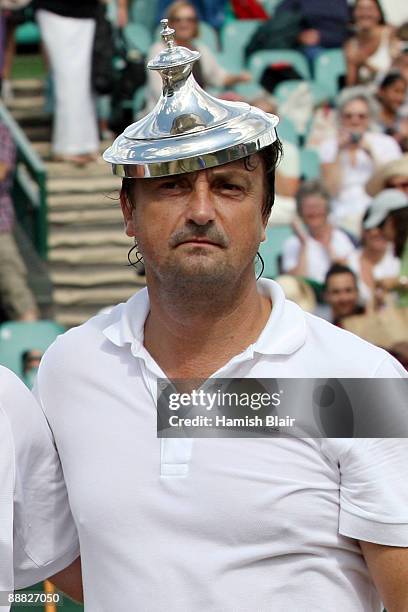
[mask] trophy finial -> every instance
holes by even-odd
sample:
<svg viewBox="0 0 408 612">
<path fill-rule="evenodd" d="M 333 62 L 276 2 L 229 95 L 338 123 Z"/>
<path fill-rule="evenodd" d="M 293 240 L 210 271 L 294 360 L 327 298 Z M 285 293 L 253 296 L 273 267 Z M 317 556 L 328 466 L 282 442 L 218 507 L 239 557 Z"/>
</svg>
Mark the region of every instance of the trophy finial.
<svg viewBox="0 0 408 612">
<path fill-rule="evenodd" d="M 172 50 L 175 46 L 175 42 L 174 37 L 175 31 L 174 29 L 169 27 L 168 24 L 168 19 L 162 19 L 160 22 L 162 26 L 162 29 L 160 33 L 164 42 L 166 43 L 168 50 Z"/>
</svg>

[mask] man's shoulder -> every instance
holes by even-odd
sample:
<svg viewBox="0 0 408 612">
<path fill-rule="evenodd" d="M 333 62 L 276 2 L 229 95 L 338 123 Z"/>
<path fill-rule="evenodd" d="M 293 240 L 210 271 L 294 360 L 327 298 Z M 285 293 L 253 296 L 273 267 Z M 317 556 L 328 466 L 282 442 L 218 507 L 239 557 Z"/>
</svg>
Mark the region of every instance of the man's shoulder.
<svg viewBox="0 0 408 612">
<path fill-rule="evenodd" d="M 71 355 L 78 360 L 85 358 L 85 353 L 98 347 L 106 338 L 103 333 L 106 328 L 121 320 L 126 303 L 120 303 L 107 311 L 98 313 L 80 325 L 72 328 L 57 337 L 57 338 L 46 351 L 43 360 L 47 361 L 51 356 L 55 358 L 60 356 L 65 358 Z"/>
<path fill-rule="evenodd" d="M 380 377 L 404 375 L 402 367 L 387 351 L 368 342 L 354 334 L 310 313 L 305 313 L 305 320 L 307 331 L 307 339 L 306 343 L 316 354 L 320 354 L 328 369 L 333 371 L 333 376 L 354 377 L 372 377 L 377 375 Z"/>
</svg>

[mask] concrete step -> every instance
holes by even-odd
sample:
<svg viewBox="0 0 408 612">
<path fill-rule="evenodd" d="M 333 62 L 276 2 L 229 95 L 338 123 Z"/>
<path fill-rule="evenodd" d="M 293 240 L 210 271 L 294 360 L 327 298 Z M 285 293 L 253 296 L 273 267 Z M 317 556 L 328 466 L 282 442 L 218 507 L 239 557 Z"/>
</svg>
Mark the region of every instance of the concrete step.
<svg viewBox="0 0 408 612">
<path fill-rule="evenodd" d="M 52 117 L 49 113 L 45 111 L 43 107 L 31 107 L 33 108 L 23 109 L 19 108 L 15 109 L 10 109 L 12 115 L 22 128 L 41 127 L 51 125 Z"/>
<path fill-rule="evenodd" d="M 97 314 L 102 309 L 92 306 L 87 307 L 83 305 L 75 309 L 75 307 L 71 305 L 67 307 L 65 306 L 56 305 L 54 309 L 54 318 L 56 322 L 68 329 L 69 328 L 80 325 Z"/>
<path fill-rule="evenodd" d="M 65 268 L 55 269 L 51 272 L 51 278 L 55 287 L 68 286 L 72 288 L 95 287 L 103 287 L 121 285 L 135 284 L 135 286 L 145 286 L 145 277 L 139 276 L 132 267 L 122 265 L 120 266 L 105 266 L 102 270 L 96 266 L 90 269 L 81 268 L 77 269 L 71 267 L 70 269 Z"/>
<path fill-rule="evenodd" d="M 38 95 L 44 91 L 44 81 L 41 79 L 28 79 L 12 79 L 12 85 L 13 91 L 15 96 L 23 95 L 29 92 L 31 95 L 38 94 Z"/>
<path fill-rule="evenodd" d="M 51 141 L 52 134 L 51 125 L 36 125 L 32 126 L 22 126 L 27 137 L 33 144 L 38 141 L 42 142 L 47 141 Z"/>
<path fill-rule="evenodd" d="M 113 305 L 125 301 L 137 291 L 140 287 L 135 283 L 133 284 L 123 285 L 118 287 L 75 289 L 70 288 L 66 289 L 55 289 L 53 295 L 54 303 L 58 305 L 95 305 L 99 307 L 106 305 Z"/>
<path fill-rule="evenodd" d="M 38 141 L 36 142 L 32 142 L 32 145 L 39 155 L 45 159 L 49 159 L 51 155 L 51 145 L 49 141 Z M 99 150 L 101 155 L 113 142 L 105 140 L 100 142 L 99 146 Z"/>
<path fill-rule="evenodd" d="M 28 113 L 34 109 L 43 109 L 44 107 L 45 99 L 43 95 L 16 95 L 16 91 L 14 87 L 14 94 L 13 98 L 9 101 L 7 105 L 9 109 L 13 112 L 19 110 L 29 111 Z"/>
<path fill-rule="evenodd" d="M 116 224 L 123 226 L 121 212 L 117 205 L 100 209 L 70 210 L 52 210 L 48 212 L 49 230 L 52 231 L 57 228 L 52 227 L 62 225 L 67 226 L 72 226 L 72 231 L 75 231 L 77 225 Z"/>
<path fill-rule="evenodd" d="M 75 193 L 109 193 L 120 188 L 121 182 L 120 178 L 114 175 L 91 177 L 85 175 L 81 178 L 51 178 L 47 181 L 48 191 L 49 194 Z"/>
<path fill-rule="evenodd" d="M 101 158 L 96 161 L 81 167 L 71 162 L 45 161 L 45 165 L 47 169 L 48 178 L 91 178 L 103 176 L 112 176 L 112 175 L 109 165 Z"/>
<path fill-rule="evenodd" d="M 49 237 L 48 245 L 52 249 L 63 246 L 82 247 L 105 245 L 117 245 L 125 247 L 132 244 L 132 240 L 124 234 L 123 227 L 108 229 L 106 227 L 100 228 L 91 228 L 93 229 L 78 227 L 74 233 L 71 228 L 54 230 Z"/>
<path fill-rule="evenodd" d="M 100 193 L 60 193 L 48 196 L 48 209 L 51 211 L 78 211 L 86 209 L 87 210 L 99 210 L 116 209 L 120 216 L 119 194 L 118 189 L 110 194 Z"/>
<path fill-rule="evenodd" d="M 65 247 L 54 248 L 49 250 L 48 259 L 51 264 L 88 265 L 97 264 L 102 265 L 106 263 L 113 264 L 120 264 L 125 266 L 127 263 L 127 252 L 132 246 L 133 242 L 129 239 L 128 245 L 115 246 L 109 245 L 105 246 L 79 247 L 75 248 Z"/>
</svg>

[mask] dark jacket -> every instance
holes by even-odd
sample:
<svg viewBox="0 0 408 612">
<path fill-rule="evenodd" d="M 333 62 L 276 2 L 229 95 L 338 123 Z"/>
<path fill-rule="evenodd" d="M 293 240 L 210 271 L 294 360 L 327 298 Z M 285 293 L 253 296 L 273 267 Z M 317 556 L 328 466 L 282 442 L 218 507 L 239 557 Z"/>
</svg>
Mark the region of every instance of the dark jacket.
<svg viewBox="0 0 408 612">
<path fill-rule="evenodd" d="M 302 29 L 314 29 L 319 31 L 321 39 L 320 46 L 327 48 L 334 48 L 342 46 L 347 36 L 347 31 L 350 15 L 347 0 L 283 0 L 276 9 L 276 15 L 283 11 L 299 11 L 302 16 Z"/>
</svg>

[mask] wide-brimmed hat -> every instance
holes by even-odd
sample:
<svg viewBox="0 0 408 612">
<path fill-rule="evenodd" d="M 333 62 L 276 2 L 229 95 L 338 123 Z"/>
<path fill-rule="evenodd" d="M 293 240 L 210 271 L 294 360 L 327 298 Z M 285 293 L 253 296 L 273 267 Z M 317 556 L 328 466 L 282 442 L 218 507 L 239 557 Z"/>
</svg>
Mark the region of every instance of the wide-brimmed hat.
<svg viewBox="0 0 408 612">
<path fill-rule="evenodd" d="M 386 218 L 390 212 L 403 208 L 408 206 L 408 196 L 401 191 L 396 189 L 385 189 L 375 196 L 370 205 L 366 219 L 364 221 L 363 225 L 365 229 L 371 229 L 380 226 Z"/>
<path fill-rule="evenodd" d="M 300 278 L 295 276 L 282 274 L 274 279 L 281 287 L 285 294 L 286 298 L 294 302 L 307 312 L 314 312 L 316 308 L 316 299 L 314 291 L 307 282 Z"/>
<path fill-rule="evenodd" d="M 218 99 L 208 94 L 197 84 L 192 73 L 193 64 L 200 58 L 200 53 L 175 44 L 174 38 L 175 30 L 168 28 L 168 20 L 162 20 L 161 35 L 166 48 L 149 62 L 147 67 L 160 73 L 163 82 L 162 93 L 155 108 L 145 117 L 129 126 L 104 153 L 103 158 L 112 165 L 113 173 L 123 177 L 138 178 L 158 177 L 196 171 L 217 166 L 246 157 L 268 146 L 277 140 L 276 127 L 279 120 L 275 115 L 266 113 L 243 102 L 231 102 Z"/>
<path fill-rule="evenodd" d="M 380 167 L 372 176 L 366 184 L 365 189 L 368 194 L 373 197 L 381 191 L 385 189 L 388 180 L 393 177 L 399 175 L 408 177 L 408 153 L 400 158 L 387 163 Z"/>
</svg>

